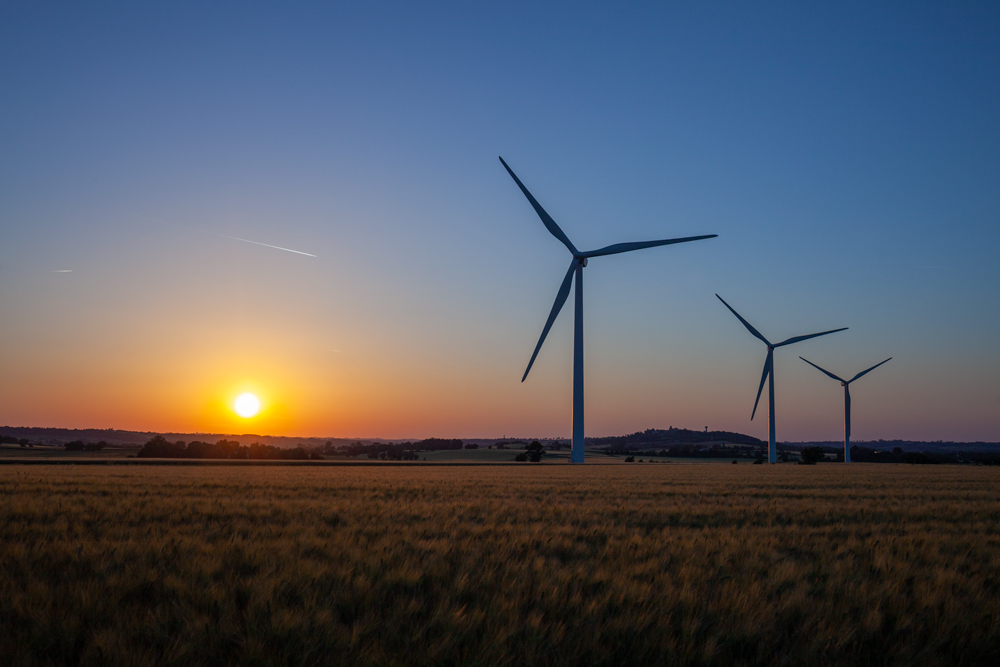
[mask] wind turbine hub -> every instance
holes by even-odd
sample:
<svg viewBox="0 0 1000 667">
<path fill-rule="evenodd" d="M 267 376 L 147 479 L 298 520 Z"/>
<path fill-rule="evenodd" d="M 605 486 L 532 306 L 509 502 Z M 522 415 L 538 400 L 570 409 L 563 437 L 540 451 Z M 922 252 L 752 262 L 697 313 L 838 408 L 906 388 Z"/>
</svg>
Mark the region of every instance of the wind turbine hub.
<svg viewBox="0 0 1000 667">
<path fill-rule="evenodd" d="M 581 267 L 586 267 L 588 263 L 588 259 L 586 258 L 581 258 L 579 261 Z"/>
</svg>

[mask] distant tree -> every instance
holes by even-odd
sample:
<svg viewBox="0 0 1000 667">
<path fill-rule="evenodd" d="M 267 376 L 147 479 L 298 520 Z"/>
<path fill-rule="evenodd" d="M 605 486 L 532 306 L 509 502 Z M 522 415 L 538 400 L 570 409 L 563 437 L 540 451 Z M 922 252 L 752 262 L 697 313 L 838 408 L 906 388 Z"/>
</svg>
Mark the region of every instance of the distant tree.
<svg viewBox="0 0 1000 667">
<path fill-rule="evenodd" d="M 185 449 L 183 441 L 179 441 L 176 443 L 171 443 L 165 439 L 162 435 L 157 435 L 144 444 L 142 449 L 136 454 L 137 458 L 183 458 L 185 454 Z"/>
<path fill-rule="evenodd" d="M 825 454 L 823 448 L 819 446 L 808 446 L 810 447 L 805 447 L 800 451 L 801 461 L 802 464 L 813 465 L 825 458 Z"/>
<path fill-rule="evenodd" d="M 523 452 L 521 453 L 516 454 L 514 460 L 520 462 L 524 462 L 528 461 L 528 455 Z"/>
<path fill-rule="evenodd" d="M 736 459 L 732 460 L 732 464 L 734 464 L 734 465 L 738 463 Z"/>
<path fill-rule="evenodd" d="M 539 441 L 535 440 L 530 443 L 526 448 L 526 453 L 529 461 L 534 462 L 540 462 L 541 458 L 544 453 L 544 449 Z"/>
<path fill-rule="evenodd" d="M 429 438 L 416 443 L 416 448 L 425 451 L 450 450 L 457 450 L 463 448 L 463 442 L 459 439 L 451 439 Z"/>
<path fill-rule="evenodd" d="M 84 444 L 80 439 L 75 441 L 67 442 L 64 446 L 67 451 L 84 451 Z"/>
<path fill-rule="evenodd" d="M 464 448 L 468 450 L 474 450 L 479 448 L 479 445 L 475 443 L 468 443 L 464 445 Z"/>
<path fill-rule="evenodd" d="M 625 462 L 632 463 L 630 462 L 635 462 L 635 457 L 633 456 L 628 456 L 625 458 Z"/>
</svg>

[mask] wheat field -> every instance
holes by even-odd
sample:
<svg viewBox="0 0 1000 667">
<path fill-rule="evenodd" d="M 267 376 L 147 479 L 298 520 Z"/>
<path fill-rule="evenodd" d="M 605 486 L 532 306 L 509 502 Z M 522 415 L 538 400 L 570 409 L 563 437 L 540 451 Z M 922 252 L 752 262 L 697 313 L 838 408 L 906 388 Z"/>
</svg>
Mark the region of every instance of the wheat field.
<svg viewBox="0 0 1000 667">
<path fill-rule="evenodd" d="M 1000 653 L 1000 470 L 982 467 L 878 465 L 646 465 L 526 466 L 193 467 L 0 465 L 0 665 L 842 665 L 991 665 Z"/>
</svg>

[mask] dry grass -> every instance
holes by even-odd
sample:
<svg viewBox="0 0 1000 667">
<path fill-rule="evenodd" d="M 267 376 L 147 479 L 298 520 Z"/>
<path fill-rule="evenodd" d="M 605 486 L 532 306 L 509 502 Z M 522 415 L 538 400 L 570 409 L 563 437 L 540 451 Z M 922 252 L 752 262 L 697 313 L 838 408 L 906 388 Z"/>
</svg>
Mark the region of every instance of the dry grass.
<svg viewBox="0 0 1000 667">
<path fill-rule="evenodd" d="M 947 466 L 830 465 L 814 467 L 689 465 L 359 468 L 0 466 L 0 664 L 229 664 L 489 665 L 990 664 L 1000 653 L 1000 469 Z"/>
</svg>

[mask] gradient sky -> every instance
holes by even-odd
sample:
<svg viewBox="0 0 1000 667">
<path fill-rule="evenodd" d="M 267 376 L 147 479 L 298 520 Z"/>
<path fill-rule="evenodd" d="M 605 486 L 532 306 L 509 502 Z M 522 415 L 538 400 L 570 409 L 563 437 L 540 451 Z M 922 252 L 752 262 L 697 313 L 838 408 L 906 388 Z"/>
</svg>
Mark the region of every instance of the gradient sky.
<svg viewBox="0 0 1000 667">
<path fill-rule="evenodd" d="M 851 375 L 892 355 L 893 360 L 852 386 L 854 439 L 1000 440 L 1000 5 L 993 3 L 636 3 L 494 4 L 162 3 L 3 3 L 0 16 L 0 424 L 358 437 L 569 436 L 571 399 L 572 309 L 564 309 L 525 384 L 519 382 L 569 260 L 496 159 L 501 154 L 578 247 L 709 233 L 720 238 L 592 260 L 585 273 L 587 435 L 608 435 L 669 426 L 734 430 L 766 438 L 766 411 L 749 420 L 766 351 L 713 296 L 716 291 L 772 341 L 847 325 L 850 330 L 782 349 L 775 354 L 778 440 L 842 438 L 842 387 L 797 359 L 799 354 L 839 375 Z M 266 409 L 252 421 L 234 416 L 231 400 L 246 389 L 258 393 Z M 315 258 L 224 238 L 232 236 L 311 253 Z"/>
</svg>

